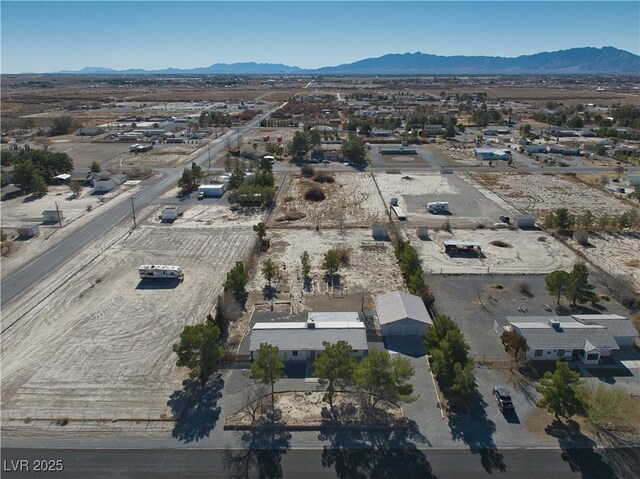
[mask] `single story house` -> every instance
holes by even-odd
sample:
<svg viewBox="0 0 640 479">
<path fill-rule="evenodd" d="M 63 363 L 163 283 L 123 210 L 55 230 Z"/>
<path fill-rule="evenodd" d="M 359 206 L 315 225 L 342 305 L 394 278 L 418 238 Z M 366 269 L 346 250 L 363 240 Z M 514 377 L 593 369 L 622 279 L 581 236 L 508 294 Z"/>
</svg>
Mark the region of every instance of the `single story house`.
<svg viewBox="0 0 640 479">
<path fill-rule="evenodd" d="M 428 125 L 424 125 L 423 129 L 423 133 L 427 134 L 432 135 L 442 134 L 444 132 L 444 128 L 442 125 L 438 124 L 430 124 Z"/>
<path fill-rule="evenodd" d="M 505 330 L 513 331 L 517 334 L 525 338 L 528 346 L 528 359 L 535 360 L 578 359 L 585 364 L 598 364 L 601 358 L 610 356 L 612 351 L 632 344 L 639 335 L 628 319 L 618 315 L 575 315 L 571 316 L 541 317 L 537 316 L 527 317 L 507 317 Z"/>
<path fill-rule="evenodd" d="M 372 137 L 388 137 L 393 136 L 393 131 L 391 130 L 377 129 L 372 129 L 370 133 L 371 138 Z"/>
<path fill-rule="evenodd" d="M 128 179 L 128 177 L 124 174 L 122 173 L 112 174 L 111 178 L 115 181 L 116 185 L 120 185 L 125 183 Z"/>
<path fill-rule="evenodd" d="M 340 340 L 344 340 L 351 345 L 353 356 L 359 359 L 368 353 L 366 329 L 357 312 L 309 312 L 308 314 L 293 318 L 287 321 L 277 319 L 272 321 L 256 322 L 252 327 L 250 339 L 250 350 L 252 359 L 256 359 L 261 344 L 265 343 L 278 347 L 279 351 L 285 362 L 302 362 L 315 359 L 324 349 L 324 342 L 335 343 Z"/>
<path fill-rule="evenodd" d="M 376 297 L 376 311 L 383 336 L 424 336 L 429 327 L 433 325 L 433 321 L 422 299 L 415 295 L 400 291 L 396 291 Z"/>
<path fill-rule="evenodd" d="M 104 193 L 108 192 L 112 190 L 116 187 L 116 181 L 112 178 L 101 178 L 93 180 L 94 193 Z"/>
<path fill-rule="evenodd" d="M 528 154 L 546 153 L 547 151 L 547 145 L 535 144 L 524 145 L 523 151 Z"/>
<path fill-rule="evenodd" d="M 476 157 L 482 160 L 509 160 L 510 156 L 506 151 L 498 149 L 482 148 L 475 148 L 474 153 Z"/>
<path fill-rule="evenodd" d="M 549 147 L 549 151 L 554 154 L 558 154 L 570 156 L 580 156 L 580 148 L 575 148 L 557 145 L 553 145 Z"/>
<path fill-rule="evenodd" d="M 105 133 L 104 129 L 100 127 L 81 127 L 76 133 L 77 136 L 96 136 Z"/>
</svg>

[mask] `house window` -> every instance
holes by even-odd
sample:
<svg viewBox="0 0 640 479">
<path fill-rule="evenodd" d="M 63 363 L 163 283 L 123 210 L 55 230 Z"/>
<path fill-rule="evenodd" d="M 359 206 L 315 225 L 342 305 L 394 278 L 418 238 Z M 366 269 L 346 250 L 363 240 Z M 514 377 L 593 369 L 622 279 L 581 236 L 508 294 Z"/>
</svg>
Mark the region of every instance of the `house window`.
<svg viewBox="0 0 640 479">
<path fill-rule="evenodd" d="M 292 353 L 292 355 L 295 356 L 293 357 L 298 356 L 298 351 L 294 350 Z"/>
<path fill-rule="evenodd" d="M 565 351 L 564 349 L 561 349 L 557 350 L 557 356 L 559 357 L 563 357 L 565 355 Z"/>
<path fill-rule="evenodd" d="M 358 350 L 354 350 L 356 349 L 352 350 L 352 353 L 357 354 L 358 352 Z"/>
<path fill-rule="evenodd" d="M 599 354 L 597 353 L 590 353 L 588 354 L 586 359 L 590 361 L 593 360 L 598 360 L 599 358 Z"/>
<path fill-rule="evenodd" d="M 546 354 L 549 355 L 551 354 L 551 351 L 547 351 Z"/>
<path fill-rule="evenodd" d="M 542 356 L 543 352 L 542 350 L 535 350 L 535 351 L 534 355 L 537 356 Z"/>
</svg>

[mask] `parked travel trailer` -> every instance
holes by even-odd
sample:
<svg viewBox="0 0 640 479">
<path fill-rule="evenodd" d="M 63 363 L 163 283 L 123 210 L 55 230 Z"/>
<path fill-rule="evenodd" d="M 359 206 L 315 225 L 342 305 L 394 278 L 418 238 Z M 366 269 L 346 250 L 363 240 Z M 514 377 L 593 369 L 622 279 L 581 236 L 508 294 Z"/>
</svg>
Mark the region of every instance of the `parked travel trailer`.
<svg viewBox="0 0 640 479">
<path fill-rule="evenodd" d="M 444 213 L 449 212 L 449 203 L 447 202 L 430 202 L 426 204 L 427 210 L 427 211 L 431 213 Z"/>
<path fill-rule="evenodd" d="M 139 275 L 141 279 L 180 279 L 184 277 L 183 271 L 180 266 L 162 265 L 141 265 L 138 269 Z"/>
</svg>

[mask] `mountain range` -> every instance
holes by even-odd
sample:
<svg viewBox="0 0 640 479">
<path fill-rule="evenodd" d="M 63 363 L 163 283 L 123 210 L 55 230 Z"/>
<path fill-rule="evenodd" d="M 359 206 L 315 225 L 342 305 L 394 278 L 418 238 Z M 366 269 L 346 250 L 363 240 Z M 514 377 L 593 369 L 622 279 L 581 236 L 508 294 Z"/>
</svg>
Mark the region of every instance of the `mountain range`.
<svg viewBox="0 0 640 479">
<path fill-rule="evenodd" d="M 78 71 L 60 71 L 54 73 L 69 74 L 94 74 L 115 75 L 138 74 L 300 74 L 393 75 L 440 74 L 640 74 L 640 56 L 614 47 L 585 47 L 513 57 L 485 56 L 442 56 L 418 52 L 414 53 L 390 54 L 374 58 L 369 58 L 350 63 L 313 69 L 307 69 L 281 64 L 248 62 L 231 64 L 217 63 L 210 66 L 190 69 L 169 68 L 158 70 L 131 69 L 120 70 L 98 67 L 88 67 Z"/>
</svg>

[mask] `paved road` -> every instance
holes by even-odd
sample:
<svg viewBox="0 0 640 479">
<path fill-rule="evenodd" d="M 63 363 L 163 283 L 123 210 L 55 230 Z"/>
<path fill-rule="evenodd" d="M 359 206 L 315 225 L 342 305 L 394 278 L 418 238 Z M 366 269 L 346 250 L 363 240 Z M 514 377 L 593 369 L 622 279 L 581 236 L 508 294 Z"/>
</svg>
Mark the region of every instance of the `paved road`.
<svg viewBox="0 0 640 479">
<path fill-rule="evenodd" d="M 319 477 L 366 477 L 438 479 L 454 478 L 459 479 L 497 476 L 511 478 L 535 479 L 552 478 L 632 478 L 623 472 L 613 470 L 602 461 L 602 456 L 594 450 L 526 449 L 484 450 L 472 452 L 467 449 L 325 449 L 287 450 L 286 446 L 279 451 L 259 448 L 239 450 L 183 449 L 18 449 L 6 448 L 2 450 L 2 477 L 98 478 L 111 477 L 125 478 L 228 477 L 308 478 Z M 36 461 L 49 460 L 61 460 L 64 468 L 61 472 L 35 472 Z M 21 466 L 26 469 L 22 472 L 12 472 Z"/>
<path fill-rule="evenodd" d="M 110 208 L 106 208 L 101 212 L 99 208 L 90 222 L 67 239 L 44 251 L 36 258 L 24 267 L 3 278 L 1 284 L 1 292 L 0 307 L 4 307 L 29 290 L 37 283 L 47 278 L 51 272 L 58 268 L 80 251 L 84 247 L 104 234 L 114 226 L 127 218 L 131 218 L 131 201 L 126 201 Z M 138 211 L 151 204 L 165 191 L 176 184 L 182 173 L 181 169 L 163 170 L 162 174 L 151 179 L 143 182 L 138 186 L 139 190 L 134 199 L 135 206 Z M 210 156 L 214 156 L 225 149 L 230 142 L 235 141 L 237 137 L 258 126 L 261 120 L 267 117 L 283 104 L 276 108 L 255 118 L 243 126 L 229 131 L 209 148 L 210 152 L 204 153 L 194 161 L 202 166 L 207 162 Z"/>
</svg>

